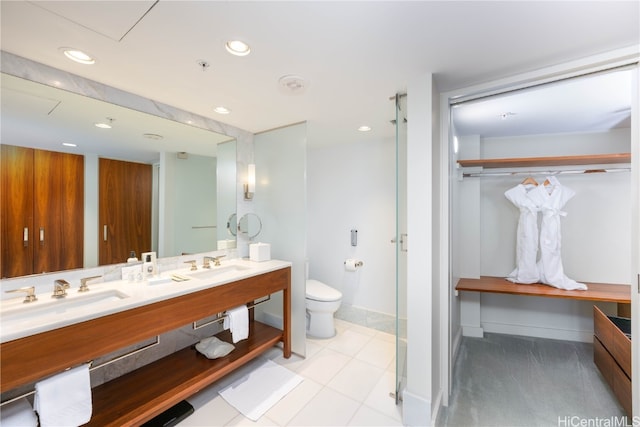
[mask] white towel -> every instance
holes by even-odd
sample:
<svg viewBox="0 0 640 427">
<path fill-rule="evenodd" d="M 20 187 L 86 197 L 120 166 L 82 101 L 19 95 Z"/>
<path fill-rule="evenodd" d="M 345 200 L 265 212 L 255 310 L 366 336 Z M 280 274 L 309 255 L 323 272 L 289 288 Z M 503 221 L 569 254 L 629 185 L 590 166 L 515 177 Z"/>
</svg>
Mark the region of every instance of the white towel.
<svg viewBox="0 0 640 427">
<path fill-rule="evenodd" d="M 226 311 L 226 316 L 223 322 L 223 326 L 225 330 L 228 329 L 231 331 L 233 344 L 241 340 L 248 338 L 249 331 L 248 310 L 246 305 L 242 305 Z"/>
<path fill-rule="evenodd" d="M 30 404 L 24 397 L 13 402 L 4 405 L 0 413 L 0 424 L 4 427 L 38 427 L 38 419 Z"/>
<path fill-rule="evenodd" d="M 34 408 L 38 413 L 41 427 L 56 426 L 77 426 L 85 424 L 91 419 L 92 411 L 92 405 L 89 369 L 90 365 L 86 364 L 69 370 L 55 376 L 36 383 L 35 390 Z"/>
</svg>

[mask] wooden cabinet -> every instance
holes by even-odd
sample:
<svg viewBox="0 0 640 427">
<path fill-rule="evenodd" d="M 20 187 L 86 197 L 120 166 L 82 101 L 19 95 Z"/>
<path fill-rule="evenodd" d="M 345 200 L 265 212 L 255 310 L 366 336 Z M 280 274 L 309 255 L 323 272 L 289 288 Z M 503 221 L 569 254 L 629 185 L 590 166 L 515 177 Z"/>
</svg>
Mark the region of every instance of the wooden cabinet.
<svg viewBox="0 0 640 427">
<path fill-rule="evenodd" d="M 1 145 L 1 212 L 2 246 L 1 277 L 13 277 L 31 274 L 78 268 L 83 267 L 84 205 L 84 156 L 6 145 Z"/>
<path fill-rule="evenodd" d="M 614 323 L 612 319 L 605 315 L 598 307 L 594 306 L 594 361 L 625 410 L 630 417 L 632 416 L 631 377 L 631 339 Z"/>
<path fill-rule="evenodd" d="M 152 165 L 100 158 L 99 164 L 99 264 L 104 265 L 125 262 L 131 251 L 135 251 L 138 258 L 142 252 L 151 251 L 151 234 L 152 172 Z"/>
</svg>

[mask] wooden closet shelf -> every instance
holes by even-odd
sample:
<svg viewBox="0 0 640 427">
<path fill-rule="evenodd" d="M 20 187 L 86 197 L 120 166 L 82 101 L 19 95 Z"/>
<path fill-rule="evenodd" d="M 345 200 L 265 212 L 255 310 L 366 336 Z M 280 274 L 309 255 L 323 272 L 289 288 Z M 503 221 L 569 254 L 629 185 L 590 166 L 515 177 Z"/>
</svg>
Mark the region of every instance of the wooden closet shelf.
<svg viewBox="0 0 640 427">
<path fill-rule="evenodd" d="M 460 279 L 455 289 L 458 291 L 466 291 L 496 293 L 530 296 L 562 298 L 579 300 L 600 301 L 623 303 L 631 303 L 631 288 L 629 285 L 596 283 L 591 283 L 585 282 L 589 290 L 582 291 L 578 290 L 564 290 L 542 284 L 519 284 L 513 283 L 501 277 L 482 276 L 478 279 L 474 279 L 464 278 Z"/>
<path fill-rule="evenodd" d="M 249 338 L 235 344 L 235 350 L 225 357 L 211 360 L 190 347 L 184 349 L 92 389 L 93 415 L 87 426 L 129 426 L 138 425 L 152 418 L 263 353 L 283 339 L 283 331 L 255 321 L 250 323 Z M 231 343 L 231 335 L 227 330 L 216 336 L 223 340 Z"/>
<path fill-rule="evenodd" d="M 631 153 L 616 153 L 614 154 L 580 155 L 570 156 L 536 157 L 522 158 L 508 158 L 486 159 L 458 160 L 459 166 L 466 167 L 502 168 L 517 167 L 571 166 L 578 165 L 609 164 L 631 163 Z"/>
</svg>

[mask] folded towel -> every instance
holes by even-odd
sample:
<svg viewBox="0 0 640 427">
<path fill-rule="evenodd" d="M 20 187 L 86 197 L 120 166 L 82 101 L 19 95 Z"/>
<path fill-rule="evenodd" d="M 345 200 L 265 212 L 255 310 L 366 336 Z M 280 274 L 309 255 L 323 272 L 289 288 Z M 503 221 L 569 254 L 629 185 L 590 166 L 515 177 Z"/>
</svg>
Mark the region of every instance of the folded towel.
<svg viewBox="0 0 640 427">
<path fill-rule="evenodd" d="M 248 338 L 249 331 L 248 310 L 245 304 L 226 311 L 226 316 L 223 322 L 223 326 L 225 330 L 228 329 L 231 331 L 233 344 L 241 340 Z"/>
<path fill-rule="evenodd" d="M 213 337 L 205 338 L 202 340 L 195 346 L 198 351 L 206 356 L 207 358 L 212 359 L 223 357 L 230 353 L 230 352 L 236 348 L 231 344 L 220 340 L 215 336 Z"/>
<path fill-rule="evenodd" d="M 0 413 L 0 424 L 4 427 L 38 427 L 38 419 L 30 404 L 25 397 L 4 405 Z"/>
<path fill-rule="evenodd" d="M 85 424 L 91 419 L 92 411 L 91 389 L 90 384 L 89 365 L 85 364 L 79 367 L 68 370 L 55 376 L 36 383 L 34 406 L 39 416 L 41 427 L 54 426 L 77 426 Z"/>
</svg>

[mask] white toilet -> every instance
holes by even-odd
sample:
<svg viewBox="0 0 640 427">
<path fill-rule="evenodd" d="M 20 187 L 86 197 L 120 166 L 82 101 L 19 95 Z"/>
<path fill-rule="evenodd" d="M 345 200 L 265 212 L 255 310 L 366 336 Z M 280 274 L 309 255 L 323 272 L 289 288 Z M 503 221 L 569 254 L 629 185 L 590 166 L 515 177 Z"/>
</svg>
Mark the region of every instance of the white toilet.
<svg viewBox="0 0 640 427">
<path fill-rule="evenodd" d="M 308 336 L 318 338 L 329 338 L 335 336 L 334 314 L 340 306 L 342 297 L 341 292 L 319 281 L 306 279 L 306 315 L 307 319 L 306 332 Z"/>
</svg>

